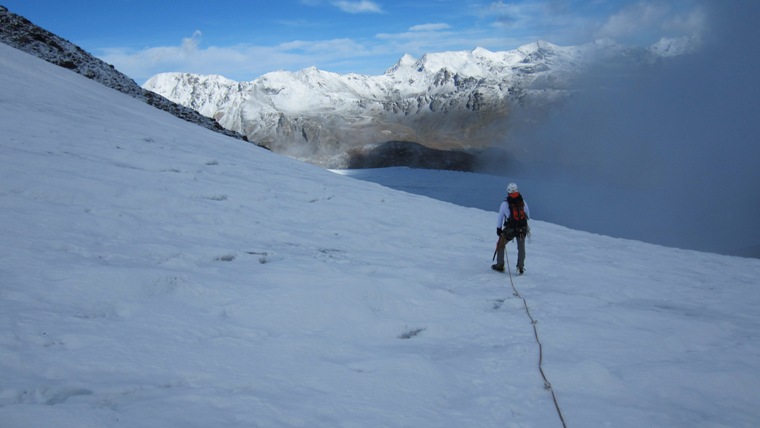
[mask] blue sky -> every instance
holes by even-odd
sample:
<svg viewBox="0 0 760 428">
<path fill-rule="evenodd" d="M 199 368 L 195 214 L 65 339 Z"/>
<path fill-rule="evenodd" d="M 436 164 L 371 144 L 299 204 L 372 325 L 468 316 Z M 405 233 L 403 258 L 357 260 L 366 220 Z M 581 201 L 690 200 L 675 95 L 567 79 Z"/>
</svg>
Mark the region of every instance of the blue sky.
<svg viewBox="0 0 760 428">
<path fill-rule="evenodd" d="M 4 6 L 105 60 L 141 84 L 155 73 L 174 71 L 222 75 L 235 80 L 252 80 L 267 72 L 278 70 L 297 70 L 312 66 L 339 73 L 381 74 L 406 53 L 419 57 L 425 53 L 472 49 L 479 46 L 494 51 L 510 50 L 539 39 L 562 45 L 577 45 L 601 38 L 610 38 L 623 44 L 648 45 L 664 37 L 677 37 L 698 34 L 705 29 L 707 18 L 701 0 L 521 0 L 517 1 L 461 0 L 394 1 L 386 0 L 217 0 L 158 1 L 154 0 L 1 0 Z"/>
</svg>

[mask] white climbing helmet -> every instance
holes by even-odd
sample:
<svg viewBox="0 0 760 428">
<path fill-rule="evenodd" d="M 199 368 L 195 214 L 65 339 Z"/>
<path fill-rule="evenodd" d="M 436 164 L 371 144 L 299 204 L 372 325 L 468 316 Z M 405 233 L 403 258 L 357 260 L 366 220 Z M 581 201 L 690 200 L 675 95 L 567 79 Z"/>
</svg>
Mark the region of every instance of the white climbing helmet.
<svg viewBox="0 0 760 428">
<path fill-rule="evenodd" d="M 518 187 L 517 187 L 516 183 L 509 183 L 507 187 L 507 193 L 513 193 L 518 191 Z"/>
</svg>

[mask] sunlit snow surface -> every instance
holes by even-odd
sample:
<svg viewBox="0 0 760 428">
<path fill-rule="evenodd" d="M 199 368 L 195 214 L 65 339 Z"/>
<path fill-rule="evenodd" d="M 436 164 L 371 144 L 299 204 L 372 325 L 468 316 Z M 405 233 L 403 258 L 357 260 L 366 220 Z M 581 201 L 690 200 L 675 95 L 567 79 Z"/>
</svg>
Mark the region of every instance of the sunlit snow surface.
<svg viewBox="0 0 760 428">
<path fill-rule="evenodd" d="M 562 425 L 538 370 L 538 348 L 521 299 L 513 295 L 508 276 L 489 270 L 495 242 L 496 211 L 469 208 L 397 191 L 329 172 L 193 126 L 70 72 L 0 45 L 0 321 L 0 427 L 546 427 Z M 543 345 L 544 368 L 569 427 L 754 427 L 760 420 L 759 260 L 685 251 L 579 232 L 534 219 L 524 275 L 513 282 L 530 307 Z M 470 193 L 485 192 L 498 204 L 501 191 L 473 184 Z M 515 247 L 507 247 L 513 265 Z"/>
</svg>

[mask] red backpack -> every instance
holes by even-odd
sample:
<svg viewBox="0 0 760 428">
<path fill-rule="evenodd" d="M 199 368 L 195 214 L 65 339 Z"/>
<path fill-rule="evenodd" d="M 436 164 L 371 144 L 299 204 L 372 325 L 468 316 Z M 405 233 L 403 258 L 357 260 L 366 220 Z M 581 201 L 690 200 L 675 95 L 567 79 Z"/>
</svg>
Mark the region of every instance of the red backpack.
<svg viewBox="0 0 760 428">
<path fill-rule="evenodd" d="M 522 197 L 520 193 L 516 192 L 509 195 L 506 200 L 508 204 L 510 212 L 509 218 L 507 220 L 507 227 L 514 228 L 521 228 L 528 225 L 527 224 L 528 217 L 523 209 L 525 205 Z M 517 195 L 513 197 L 514 193 Z"/>
</svg>

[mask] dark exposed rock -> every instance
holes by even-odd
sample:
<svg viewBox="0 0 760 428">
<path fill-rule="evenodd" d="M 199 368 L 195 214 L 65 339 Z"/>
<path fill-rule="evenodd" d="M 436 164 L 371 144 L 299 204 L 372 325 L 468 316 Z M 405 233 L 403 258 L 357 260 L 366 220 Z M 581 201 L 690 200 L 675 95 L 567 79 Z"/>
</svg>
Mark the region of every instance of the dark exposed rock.
<svg viewBox="0 0 760 428">
<path fill-rule="evenodd" d="M 414 168 L 464 171 L 472 171 L 475 164 L 475 156 L 466 152 L 453 150 L 442 150 L 432 149 L 417 143 L 401 141 L 391 141 L 380 144 L 349 149 L 348 154 L 347 168 L 352 169 L 375 168 L 402 166 Z"/>
</svg>

